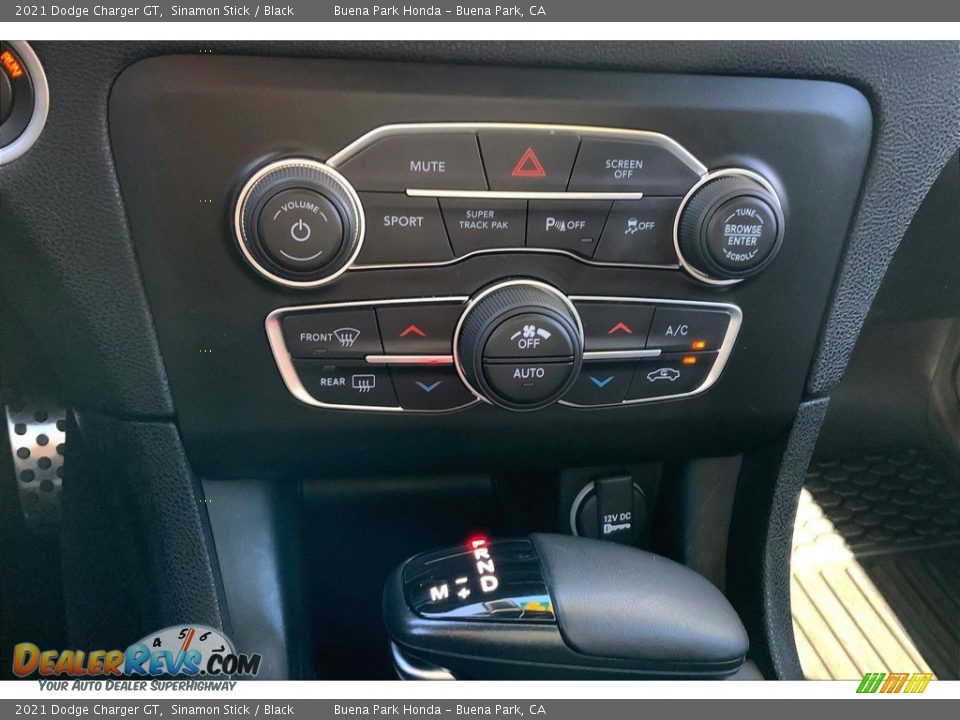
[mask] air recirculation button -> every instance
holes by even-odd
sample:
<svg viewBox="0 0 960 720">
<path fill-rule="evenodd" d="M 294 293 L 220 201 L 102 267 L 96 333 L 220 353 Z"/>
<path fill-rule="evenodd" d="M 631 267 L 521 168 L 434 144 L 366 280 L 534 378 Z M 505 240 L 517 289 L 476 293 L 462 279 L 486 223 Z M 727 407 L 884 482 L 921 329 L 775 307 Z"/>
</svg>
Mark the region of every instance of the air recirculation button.
<svg viewBox="0 0 960 720">
<path fill-rule="evenodd" d="M 496 287 L 477 297 L 466 312 L 456 339 L 456 358 L 463 377 L 474 390 L 495 404 L 514 410 L 531 410 L 550 404 L 562 396 L 574 381 L 582 359 L 582 327 L 573 307 L 563 295 L 548 286 L 530 281 L 514 281 Z"/>
</svg>

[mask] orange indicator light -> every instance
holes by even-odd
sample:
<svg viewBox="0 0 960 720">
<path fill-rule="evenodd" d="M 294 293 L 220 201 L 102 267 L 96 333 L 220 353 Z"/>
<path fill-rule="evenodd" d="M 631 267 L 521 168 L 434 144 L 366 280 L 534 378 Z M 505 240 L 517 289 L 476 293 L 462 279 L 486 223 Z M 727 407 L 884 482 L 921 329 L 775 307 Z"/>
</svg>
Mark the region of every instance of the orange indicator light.
<svg viewBox="0 0 960 720">
<path fill-rule="evenodd" d="M 685 356 L 682 360 L 682 365 L 695 365 L 697 362 L 697 358 L 694 356 Z"/>
<path fill-rule="evenodd" d="M 705 349 L 707 345 L 706 341 L 702 340 L 695 340 L 691 346 L 693 350 L 701 350 Z"/>
<path fill-rule="evenodd" d="M 3 51 L 0 55 L 0 62 L 9 75 L 12 80 L 18 78 L 24 74 L 24 70 L 14 55 L 8 51 Z"/>
</svg>

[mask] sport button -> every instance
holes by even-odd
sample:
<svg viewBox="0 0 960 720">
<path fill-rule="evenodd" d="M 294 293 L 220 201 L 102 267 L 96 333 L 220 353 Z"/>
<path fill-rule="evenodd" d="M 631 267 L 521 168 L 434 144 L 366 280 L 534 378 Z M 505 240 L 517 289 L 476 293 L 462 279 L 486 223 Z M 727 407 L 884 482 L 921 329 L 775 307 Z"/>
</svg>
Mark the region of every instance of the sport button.
<svg viewBox="0 0 960 720">
<path fill-rule="evenodd" d="M 433 198 L 410 197 L 397 193 L 361 193 L 361 197 L 366 219 L 366 235 L 357 265 L 441 262 L 454 258 L 451 250 L 437 200 Z"/>
<path fill-rule="evenodd" d="M 579 135 L 567 132 L 547 132 L 500 130 L 491 130 L 478 133 L 483 160 L 491 190 L 513 190 L 562 191 L 566 189 L 579 144 Z"/>
</svg>

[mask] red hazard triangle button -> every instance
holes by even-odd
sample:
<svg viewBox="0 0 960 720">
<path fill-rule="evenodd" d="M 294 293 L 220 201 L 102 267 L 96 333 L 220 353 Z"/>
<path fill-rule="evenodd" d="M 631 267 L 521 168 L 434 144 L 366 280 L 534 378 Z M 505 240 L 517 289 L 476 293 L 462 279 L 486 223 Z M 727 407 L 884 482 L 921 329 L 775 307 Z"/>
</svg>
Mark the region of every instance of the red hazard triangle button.
<svg viewBox="0 0 960 720">
<path fill-rule="evenodd" d="M 554 132 L 526 130 L 490 130 L 478 132 L 480 148 L 490 190 L 517 190 L 564 191 L 569 181 L 580 142 L 580 136 L 573 132 Z"/>
<path fill-rule="evenodd" d="M 527 147 L 516 164 L 511 174 L 513 177 L 528 178 L 539 178 L 546 177 L 546 172 L 543 166 L 532 147 Z"/>
</svg>

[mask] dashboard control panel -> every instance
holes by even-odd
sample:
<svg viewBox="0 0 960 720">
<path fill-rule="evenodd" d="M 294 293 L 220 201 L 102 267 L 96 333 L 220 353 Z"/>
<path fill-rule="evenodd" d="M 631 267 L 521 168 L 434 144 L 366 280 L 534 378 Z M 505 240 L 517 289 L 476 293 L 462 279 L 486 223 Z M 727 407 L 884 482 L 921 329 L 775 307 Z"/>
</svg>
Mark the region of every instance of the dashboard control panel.
<svg viewBox="0 0 960 720">
<path fill-rule="evenodd" d="M 302 402 L 319 407 L 379 411 L 447 412 L 483 402 L 511 410 L 536 410 L 557 401 L 572 408 L 613 407 L 692 396 L 708 389 L 720 375 L 734 345 L 743 318 L 739 307 L 726 303 L 597 296 L 567 296 L 554 287 L 536 280 L 520 279 L 496 283 L 472 296 L 401 299 L 280 308 L 269 315 L 265 324 L 274 359 L 288 390 Z"/>
<path fill-rule="evenodd" d="M 684 270 L 704 284 L 733 284 L 764 269 L 776 256 L 785 230 L 781 199 L 769 181 L 753 171 L 730 167 L 711 171 L 680 144 L 663 133 L 595 127 L 493 123 L 428 123 L 382 126 L 359 138 L 323 163 L 309 158 L 282 158 L 262 168 L 244 183 L 235 205 L 234 234 L 245 259 L 264 277 L 288 287 L 309 288 L 332 282 L 345 271 L 447 265 L 478 254 L 516 252 L 561 254 L 590 265 Z"/>
<path fill-rule="evenodd" d="M 870 102 L 856 89 L 837 83 L 765 78 L 224 55 L 151 57 L 124 69 L 111 89 L 108 128 L 130 230 L 184 439 L 199 469 L 210 477 L 277 476 L 294 468 L 306 476 L 343 477 L 363 473 L 438 472 L 495 466 L 505 471 L 595 465 L 600 445 L 610 467 L 654 458 L 727 456 L 770 442 L 786 430 L 802 400 L 874 137 Z M 251 96 L 270 113 L 249 113 Z"/>
</svg>

